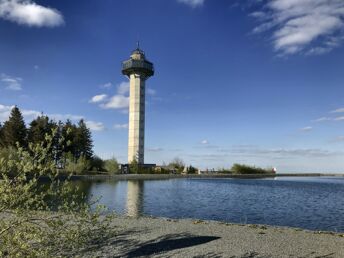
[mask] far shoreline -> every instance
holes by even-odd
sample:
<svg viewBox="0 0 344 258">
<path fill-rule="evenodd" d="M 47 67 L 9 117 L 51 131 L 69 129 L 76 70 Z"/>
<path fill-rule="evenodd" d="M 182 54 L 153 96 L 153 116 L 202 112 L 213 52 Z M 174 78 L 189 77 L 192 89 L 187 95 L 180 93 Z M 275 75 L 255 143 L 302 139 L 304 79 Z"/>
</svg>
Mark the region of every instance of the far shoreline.
<svg viewBox="0 0 344 258">
<path fill-rule="evenodd" d="M 62 180 L 69 179 L 74 181 L 81 180 L 115 180 L 119 181 L 132 180 L 158 180 L 181 179 L 261 179 L 265 178 L 286 177 L 344 177 L 344 174 L 330 173 L 332 174 L 320 173 L 297 173 L 275 174 L 240 174 L 234 175 L 235 174 L 212 173 L 207 174 L 158 174 L 116 174 L 112 175 L 102 174 L 91 174 L 66 176 L 62 175 L 58 178 Z M 50 178 L 47 176 L 43 176 L 39 179 L 45 180 Z"/>
</svg>

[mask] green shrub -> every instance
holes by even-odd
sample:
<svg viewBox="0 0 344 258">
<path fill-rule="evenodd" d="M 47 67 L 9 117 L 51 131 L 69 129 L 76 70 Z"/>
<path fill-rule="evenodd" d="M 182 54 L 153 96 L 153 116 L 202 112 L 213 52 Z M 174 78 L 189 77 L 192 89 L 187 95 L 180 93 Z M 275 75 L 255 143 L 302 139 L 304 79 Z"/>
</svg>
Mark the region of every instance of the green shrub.
<svg viewBox="0 0 344 258">
<path fill-rule="evenodd" d="M 30 144 L 27 151 L 20 147 L 9 150 L 1 150 L 0 157 L 0 257 L 74 257 L 79 255 L 81 251 L 90 246 L 95 241 L 103 241 L 105 237 L 111 237 L 113 233 L 110 224 L 111 216 L 101 217 L 102 208 L 98 207 L 95 212 L 91 212 L 91 207 L 84 195 L 80 196 L 77 188 L 73 186 L 69 180 L 59 181 L 59 174 L 53 154 L 49 149 L 53 138 L 47 135 L 45 144 Z M 44 175 L 49 175 L 49 185 L 44 185 L 38 181 Z M 9 176 L 12 172 L 16 176 Z"/>
<path fill-rule="evenodd" d="M 134 158 L 130 164 L 129 165 L 129 173 L 134 174 L 139 174 L 139 165 L 136 159 Z"/>
<path fill-rule="evenodd" d="M 68 154 L 67 157 L 64 170 L 68 173 L 79 175 L 89 171 L 91 167 L 91 162 L 88 160 L 83 156 L 79 157 L 76 161 L 71 154 Z"/>
<path fill-rule="evenodd" d="M 0 149 L 0 164 L 2 164 L 2 166 L 0 169 L 1 173 L 3 173 L 9 176 L 13 176 L 15 175 L 17 170 L 20 163 L 20 158 L 15 148 L 11 147 L 6 147 L 8 148 L 4 148 Z M 4 162 L 7 161 L 9 162 Z"/>
<path fill-rule="evenodd" d="M 119 165 L 117 159 L 113 157 L 113 158 L 106 160 L 105 161 L 104 167 L 107 172 L 111 174 L 118 174 L 119 172 Z"/>
<path fill-rule="evenodd" d="M 174 158 L 168 165 L 168 167 L 170 167 L 176 169 L 179 173 L 183 172 L 185 165 L 184 161 L 181 159 L 177 157 L 178 158 Z"/>
<path fill-rule="evenodd" d="M 272 170 L 273 169 L 265 169 L 257 167 L 240 164 L 234 164 L 231 169 L 231 172 L 234 174 L 266 174 L 273 173 Z"/>
<path fill-rule="evenodd" d="M 229 174 L 233 172 L 229 169 L 224 168 L 222 167 L 223 168 L 219 168 L 216 170 L 220 173 L 227 174 Z"/>
<path fill-rule="evenodd" d="M 91 160 L 90 163 L 90 169 L 91 171 L 102 172 L 106 170 L 105 167 L 105 161 L 104 161 L 99 157 L 95 155 L 94 155 Z"/>
<path fill-rule="evenodd" d="M 186 173 L 191 174 L 196 174 L 198 171 L 199 170 L 191 165 L 189 166 L 187 171 L 189 171 Z"/>
</svg>

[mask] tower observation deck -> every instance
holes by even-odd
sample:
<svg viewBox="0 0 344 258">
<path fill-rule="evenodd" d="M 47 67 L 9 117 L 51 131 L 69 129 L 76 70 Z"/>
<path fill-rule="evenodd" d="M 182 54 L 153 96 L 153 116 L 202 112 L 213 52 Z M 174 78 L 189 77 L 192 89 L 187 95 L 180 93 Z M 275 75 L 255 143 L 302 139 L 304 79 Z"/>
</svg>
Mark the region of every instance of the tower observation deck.
<svg viewBox="0 0 344 258">
<path fill-rule="evenodd" d="M 140 164 L 144 164 L 144 145 L 145 123 L 145 83 L 148 78 L 154 75 L 154 65 L 146 59 L 145 54 L 138 46 L 132 53 L 129 60 L 124 61 L 122 64 L 122 74 L 128 77 L 130 81 L 130 93 L 129 116 L 129 125 L 128 148 L 128 164 L 135 160 Z"/>
</svg>

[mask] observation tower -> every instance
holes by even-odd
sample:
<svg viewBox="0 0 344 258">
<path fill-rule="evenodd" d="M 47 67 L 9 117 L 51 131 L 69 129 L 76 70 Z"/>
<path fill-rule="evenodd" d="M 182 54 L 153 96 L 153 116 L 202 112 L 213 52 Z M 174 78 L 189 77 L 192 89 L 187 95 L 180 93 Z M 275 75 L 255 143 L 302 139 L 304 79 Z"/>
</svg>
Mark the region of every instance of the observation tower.
<svg viewBox="0 0 344 258">
<path fill-rule="evenodd" d="M 145 85 L 148 78 L 154 75 L 154 65 L 146 59 L 144 51 L 141 50 L 138 42 L 137 47 L 131 54 L 130 59 L 123 62 L 122 65 L 122 74 L 127 76 L 130 81 L 130 93 L 129 116 L 129 126 L 128 149 L 128 163 L 130 163 L 134 160 L 136 160 L 140 166 L 144 164 L 144 145 L 145 123 Z"/>
</svg>

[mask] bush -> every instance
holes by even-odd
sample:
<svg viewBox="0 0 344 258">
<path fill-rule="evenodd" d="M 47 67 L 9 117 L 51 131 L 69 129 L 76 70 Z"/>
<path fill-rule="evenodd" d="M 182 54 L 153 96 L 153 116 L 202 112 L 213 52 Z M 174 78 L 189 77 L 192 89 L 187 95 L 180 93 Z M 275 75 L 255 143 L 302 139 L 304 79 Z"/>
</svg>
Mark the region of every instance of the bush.
<svg viewBox="0 0 344 258">
<path fill-rule="evenodd" d="M 105 170 L 111 174 L 118 174 L 119 172 L 119 165 L 117 159 L 113 157 L 113 158 L 106 160 L 105 159 L 104 166 Z"/>
<path fill-rule="evenodd" d="M 0 253 L 0 257 L 74 257 L 96 240 L 101 242 L 106 237 L 111 237 L 114 231 L 110 227 L 111 216 L 100 217 L 102 210 L 99 206 L 95 212 L 91 212 L 91 207 L 85 196 L 78 194 L 78 189 L 68 181 L 59 181 L 59 173 L 54 158 L 50 153 L 52 137 L 46 136 L 47 146 L 30 144 L 27 151 L 19 147 L 9 150 L 2 150 L 0 156 Z M 49 185 L 40 184 L 39 179 L 44 175 L 49 175 Z M 15 176 L 8 175 L 15 172 Z M 13 161 L 12 157 L 17 157 Z"/>
<path fill-rule="evenodd" d="M 272 169 L 265 169 L 257 167 L 245 165 L 239 164 L 234 164 L 231 169 L 231 172 L 234 174 L 269 174 L 273 173 Z"/>
<path fill-rule="evenodd" d="M 185 165 L 184 161 L 182 159 L 178 158 L 174 158 L 169 164 L 168 166 L 175 169 L 180 173 L 183 172 Z"/>
<path fill-rule="evenodd" d="M 139 165 L 136 159 L 133 159 L 131 163 L 129 165 L 129 173 L 132 174 L 139 174 Z"/>
<path fill-rule="evenodd" d="M 227 174 L 229 174 L 233 172 L 229 169 L 224 168 L 222 167 L 223 168 L 219 168 L 216 170 L 220 173 Z"/>
<path fill-rule="evenodd" d="M 105 162 L 99 157 L 95 155 L 94 155 L 91 160 L 90 163 L 90 170 L 92 171 L 101 172 L 106 170 L 105 167 Z"/>
<path fill-rule="evenodd" d="M 198 171 L 199 170 L 191 165 L 188 167 L 188 174 L 196 174 Z"/>
<path fill-rule="evenodd" d="M 65 166 L 64 170 L 68 173 L 74 174 L 79 175 L 77 174 L 82 174 L 90 170 L 91 166 L 91 162 L 88 160 L 83 156 L 79 157 L 76 161 L 71 154 L 68 154 L 67 157 Z"/>
<path fill-rule="evenodd" d="M 11 147 L 7 147 L 9 148 L 4 148 L 0 149 L 0 164 L 2 164 L 2 166 L 0 169 L 1 172 L 9 176 L 13 176 L 15 175 L 17 170 L 20 163 L 20 158 L 15 148 Z M 7 161 L 9 162 L 4 162 Z"/>
</svg>

